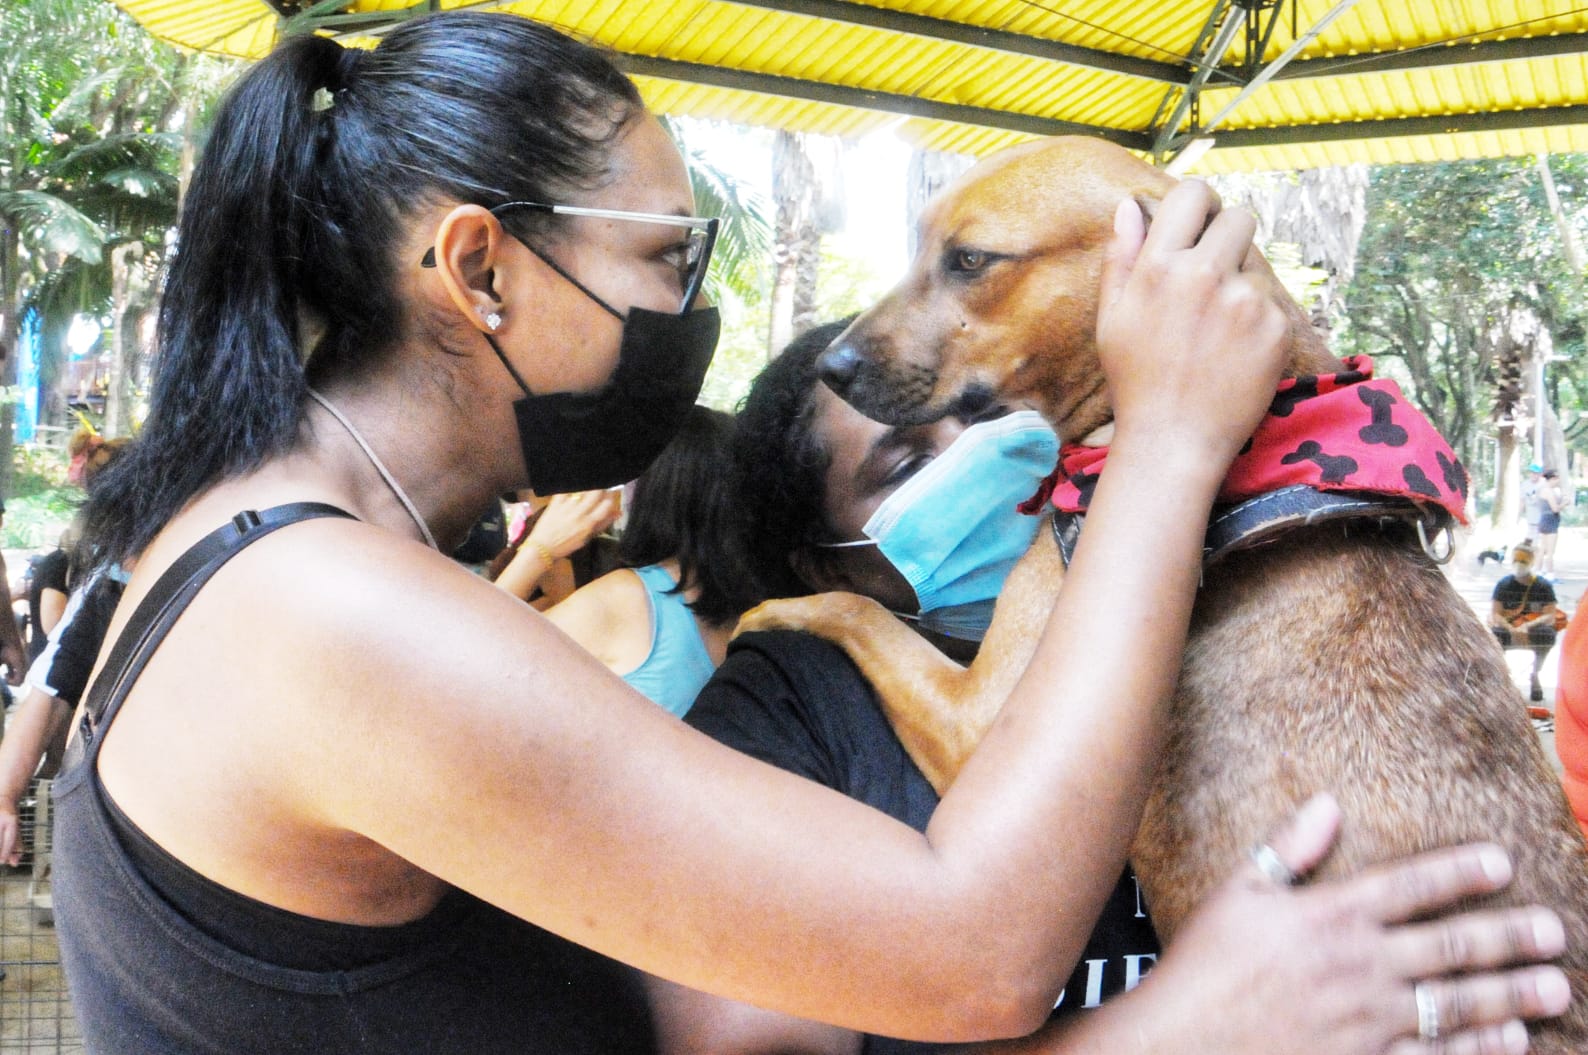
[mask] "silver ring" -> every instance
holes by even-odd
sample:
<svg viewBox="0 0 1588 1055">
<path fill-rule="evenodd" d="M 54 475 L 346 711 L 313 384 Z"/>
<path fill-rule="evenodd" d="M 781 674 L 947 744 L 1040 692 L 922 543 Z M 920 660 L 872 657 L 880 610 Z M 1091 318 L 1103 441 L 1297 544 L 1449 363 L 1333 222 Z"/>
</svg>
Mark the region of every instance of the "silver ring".
<svg viewBox="0 0 1588 1055">
<path fill-rule="evenodd" d="M 1426 982 L 1417 982 L 1414 987 L 1414 998 L 1416 1005 L 1418 1024 L 1418 1037 L 1424 1041 L 1434 1041 L 1440 1036 L 1439 1009 L 1430 984 Z"/>
<path fill-rule="evenodd" d="M 1283 860 L 1273 848 L 1265 843 L 1258 843 L 1250 852 L 1251 859 L 1262 874 L 1277 886 L 1290 886 L 1296 883 L 1298 876 Z"/>
</svg>

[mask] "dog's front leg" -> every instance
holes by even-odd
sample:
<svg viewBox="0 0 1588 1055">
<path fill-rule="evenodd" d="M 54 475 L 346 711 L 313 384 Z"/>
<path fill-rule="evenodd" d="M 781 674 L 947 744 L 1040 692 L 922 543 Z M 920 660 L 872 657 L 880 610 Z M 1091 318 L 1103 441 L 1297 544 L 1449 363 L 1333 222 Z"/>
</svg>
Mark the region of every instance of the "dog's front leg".
<svg viewBox="0 0 1588 1055">
<path fill-rule="evenodd" d="M 1031 657 L 1058 592 L 1064 568 L 1051 533 L 1044 527 L 1028 552 L 1014 568 L 997 603 L 993 620 L 975 661 L 967 668 L 955 663 L 875 601 L 850 593 L 832 593 L 766 602 L 742 617 L 737 632 L 790 628 L 816 634 L 842 646 L 877 692 L 885 713 L 904 747 L 939 794 L 946 790 L 994 719 Z"/>
<path fill-rule="evenodd" d="M 740 620 L 735 634 L 766 630 L 795 630 L 816 634 L 842 647 L 876 691 L 883 708 L 905 748 L 934 787 L 940 790 L 948 786 L 974 741 L 964 745 L 959 725 L 961 701 L 969 701 L 973 673 L 948 657 L 876 601 L 855 593 L 834 592 L 768 601 L 747 612 Z M 977 735 L 985 726 L 972 722 Z"/>
<path fill-rule="evenodd" d="M 1056 602 L 1066 567 L 1045 518 L 1032 544 L 1011 572 L 998 599 L 992 621 L 973 662 L 967 667 L 954 666 L 955 675 L 939 694 L 893 695 L 877 684 L 881 704 L 900 741 L 940 796 L 945 792 L 986 733 L 1028 665 Z"/>
</svg>

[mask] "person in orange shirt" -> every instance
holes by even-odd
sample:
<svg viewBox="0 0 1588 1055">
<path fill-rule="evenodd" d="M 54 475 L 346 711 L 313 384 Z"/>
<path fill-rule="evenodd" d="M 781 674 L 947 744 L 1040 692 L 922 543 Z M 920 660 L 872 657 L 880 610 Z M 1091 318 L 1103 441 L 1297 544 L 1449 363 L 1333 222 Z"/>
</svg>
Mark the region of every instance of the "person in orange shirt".
<svg viewBox="0 0 1588 1055">
<path fill-rule="evenodd" d="M 1563 768 L 1563 783 L 1573 811 L 1584 832 L 1588 836 L 1588 630 L 1579 623 L 1569 628 L 1564 636 L 1560 658 L 1559 677 L 1555 707 L 1555 746 Z"/>
</svg>

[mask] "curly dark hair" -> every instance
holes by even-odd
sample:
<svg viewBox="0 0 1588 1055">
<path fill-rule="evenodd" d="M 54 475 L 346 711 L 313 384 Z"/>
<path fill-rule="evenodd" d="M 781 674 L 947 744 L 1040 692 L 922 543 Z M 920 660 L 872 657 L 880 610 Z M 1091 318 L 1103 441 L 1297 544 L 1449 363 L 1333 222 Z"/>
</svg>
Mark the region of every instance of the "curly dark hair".
<svg viewBox="0 0 1588 1055">
<path fill-rule="evenodd" d="M 789 345 L 758 375 L 739 408 L 735 446 L 736 489 L 739 514 L 737 524 L 753 578 L 757 601 L 775 597 L 800 596 L 812 592 L 789 564 L 792 552 L 825 540 L 825 475 L 831 463 L 830 453 L 813 434 L 816 389 L 820 382 L 815 365 L 818 357 L 852 320 L 853 316 L 812 328 Z"/>
<path fill-rule="evenodd" d="M 699 405 L 692 408 L 684 426 L 636 483 L 628 520 L 619 542 L 619 561 L 626 567 L 642 567 L 674 557 L 680 564 L 679 584 L 674 593 L 697 585 L 699 594 L 688 606 L 701 620 L 720 625 L 733 621 L 760 598 L 753 597 L 730 523 L 736 494 L 732 491 L 735 423 L 731 415 Z"/>
</svg>

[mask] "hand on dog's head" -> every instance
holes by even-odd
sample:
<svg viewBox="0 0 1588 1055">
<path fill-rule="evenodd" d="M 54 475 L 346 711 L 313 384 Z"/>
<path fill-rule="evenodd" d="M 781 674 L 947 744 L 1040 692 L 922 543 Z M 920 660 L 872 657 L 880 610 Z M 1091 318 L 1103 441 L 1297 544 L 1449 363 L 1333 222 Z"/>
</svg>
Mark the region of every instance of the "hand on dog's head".
<svg viewBox="0 0 1588 1055">
<path fill-rule="evenodd" d="M 1060 137 L 1002 151 L 976 165 L 937 198 L 923 216 L 918 251 L 903 281 L 854 322 L 823 356 L 822 375 L 832 389 L 866 415 L 891 424 L 923 424 L 992 400 L 1035 406 L 1069 442 L 1085 437 L 1113 419 L 1112 401 L 1096 349 L 1100 274 L 1123 198 L 1136 202 L 1145 240 L 1176 180 L 1111 143 L 1083 137 Z M 1241 268 L 1263 281 L 1292 315 L 1292 340 L 1312 331 L 1255 249 L 1249 249 Z M 1193 242 L 1222 211 L 1210 193 L 1205 211 L 1194 218 Z M 1316 343 L 1306 373 L 1335 361 Z"/>
</svg>

